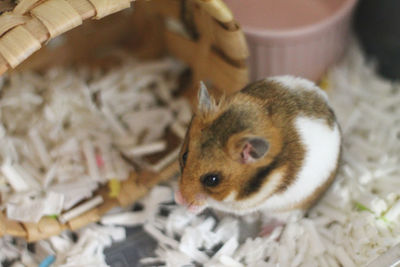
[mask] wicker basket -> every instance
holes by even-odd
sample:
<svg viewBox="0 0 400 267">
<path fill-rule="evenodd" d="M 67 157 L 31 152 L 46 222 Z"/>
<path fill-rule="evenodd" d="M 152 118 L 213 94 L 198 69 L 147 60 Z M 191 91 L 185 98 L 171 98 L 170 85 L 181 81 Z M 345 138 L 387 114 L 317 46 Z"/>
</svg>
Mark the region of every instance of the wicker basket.
<svg viewBox="0 0 400 267">
<path fill-rule="evenodd" d="M 193 100 L 199 80 L 205 80 L 212 84 L 215 93 L 220 92 L 230 93 L 239 90 L 247 83 L 247 69 L 245 64 L 248 54 L 246 43 L 242 33 L 229 10 L 221 0 L 138 0 L 132 4 L 133 8 L 102 19 L 105 16 L 130 7 L 130 0 L 22 0 L 11 10 L 0 15 L 0 75 L 7 71 L 20 71 L 25 68 L 38 70 L 59 64 L 107 64 L 107 60 L 98 60 L 102 49 L 121 45 L 130 49 L 135 56 L 149 58 L 169 53 L 187 63 L 191 70 L 191 79 L 184 94 Z M 64 224 L 53 218 L 45 217 L 37 223 L 24 223 L 8 220 L 4 214 L 0 213 L 0 236 L 7 235 L 26 238 L 30 242 L 58 234 L 65 229 L 75 230 L 91 222 L 98 221 L 102 215 L 115 206 L 127 206 L 142 196 L 154 185 L 177 174 L 179 165 L 175 162 L 157 174 L 146 171 L 134 173 L 122 183 L 120 195 L 114 199 L 109 196 L 107 187 L 100 188 L 96 193 L 104 198 L 103 204 Z M 97 20 L 87 21 L 81 26 L 83 20 L 91 18 Z"/>
</svg>

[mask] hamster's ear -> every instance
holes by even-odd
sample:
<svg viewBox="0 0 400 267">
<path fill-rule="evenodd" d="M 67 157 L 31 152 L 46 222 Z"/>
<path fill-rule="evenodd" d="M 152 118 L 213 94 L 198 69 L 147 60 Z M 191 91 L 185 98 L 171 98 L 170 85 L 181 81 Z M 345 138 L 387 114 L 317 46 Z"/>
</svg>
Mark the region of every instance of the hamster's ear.
<svg viewBox="0 0 400 267">
<path fill-rule="evenodd" d="M 211 111 L 213 107 L 213 100 L 210 96 L 208 92 L 207 88 L 203 81 L 200 81 L 200 87 L 198 93 L 198 110 L 201 112 L 205 113 Z"/>
<path fill-rule="evenodd" d="M 261 159 L 266 155 L 269 149 L 269 142 L 265 138 L 256 136 L 246 135 L 241 134 L 237 134 L 229 138 L 227 145 L 228 152 L 233 159 L 245 164 L 251 163 Z"/>
</svg>

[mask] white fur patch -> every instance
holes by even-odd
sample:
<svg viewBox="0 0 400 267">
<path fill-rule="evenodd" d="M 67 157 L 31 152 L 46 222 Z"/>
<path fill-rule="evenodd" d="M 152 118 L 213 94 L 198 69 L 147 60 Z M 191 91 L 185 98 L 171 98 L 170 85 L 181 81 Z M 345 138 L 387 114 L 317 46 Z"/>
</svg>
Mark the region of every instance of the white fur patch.
<svg viewBox="0 0 400 267">
<path fill-rule="evenodd" d="M 336 124 L 332 130 L 323 119 L 314 119 L 303 117 L 298 117 L 294 122 L 306 151 L 302 168 L 298 174 L 296 180 L 284 193 L 275 195 L 268 199 L 262 207 L 271 210 L 288 208 L 305 199 L 311 195 L 316 189 L 329 179 L 330 176 L 337 166 L 338 156 L 339 158 L 341 140 L 339 128 Z"/>
<path fill-rule="evenodd" d="M 210 198 L 207 202 L 210 206 L 216 209 L 222 210 L 222 211 L 234 213 L 240 215 L 259 210 L 265 201 L 271 194 L 275 190 L 276 186 L 280 184 L 283 177 L 283 173 L 279 171 L 275 171 L 269 178 L 268 183 L 262 187 L 258 193 L 254 194 L 250 197 L 239 201 L 235 199 L 228 201 L 232 197 L 232 193 L 226 198 L 222 201 L 217 201 Z M 234 195 L 236 196 L 236 191 Z"/>
<path fill-rule="evenodd" d="M 313 82 L 309 80 L 303 78 L 287 75 L 283 75 L 285 76 L 276 76 L 269 78 L 267 78 L 267 80 L 276 82 L 288 89 L 295 90 L 308 90 L 317 92 L 325 101 L 328 101 L 328 97 L 326 93 L 326 92 L 321 89 Z"/>
<path fill-rule="evenodd" d="M 228 196 L 223 199 L 223 202 L 230 202 L 235 200 L 237 195 L 237 192 L 233 191 L 228 195 Z"/>
</svg>

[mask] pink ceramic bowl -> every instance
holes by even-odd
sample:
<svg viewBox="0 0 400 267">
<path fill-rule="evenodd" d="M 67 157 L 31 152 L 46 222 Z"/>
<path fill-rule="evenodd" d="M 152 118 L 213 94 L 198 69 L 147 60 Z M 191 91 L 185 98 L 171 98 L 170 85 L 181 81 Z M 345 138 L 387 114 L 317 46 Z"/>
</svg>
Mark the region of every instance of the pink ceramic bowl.
<svg viewBox="0 0 400 267">
<path fill-rule="evenodd" d="M 225 0 L 226 4 L 230 7 L 235 17 L 245 32 L 250 51 L 249 67 L 251 75 L 250 79 L 254 80 L 270 76 L 288 74 L 304 77 L 316 81 L 341 57 L 347 44 L 351 26 L 351 15 L 357 0 Z"/>
</svg>

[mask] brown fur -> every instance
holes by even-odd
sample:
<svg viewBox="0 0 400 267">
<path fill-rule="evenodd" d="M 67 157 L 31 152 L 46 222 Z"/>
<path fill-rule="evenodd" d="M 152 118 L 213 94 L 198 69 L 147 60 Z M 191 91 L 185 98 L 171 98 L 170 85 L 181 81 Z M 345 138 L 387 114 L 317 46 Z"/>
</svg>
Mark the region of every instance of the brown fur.
<svg viewBox="0 0 400 267">
<path fill-rule="evenodd" d="M 307 116 L 326 120 L 329 126 L 333 127 L 335 122 L 333 113 L 320 96 L 316 92 L 308 91 L 297 94 L 292 91 L 284 89 L 277 83 L 263 80 L 251 84 L 235 94 L 215 105 L 211 112 L 203 113 L 199 110 L 194 116 L 190 126 L 181 153 L 181 157 L 188 150 L 188 156 L 186 166 L 182 165 L 182 176 L 180 180 L 180 187 L 181 193 L 187 203 L 196 205 L 201 203 L 204 198 L 208 196 L 220 201 L 224 199 L 233 191 L 238 192 L 237 199 L 239 200 L 248 198 L 259 190 L 268 180 L 269 175 L 278 169 L 285 169 L 284 179 L 275 189 L 273 194 L 278 194 L 283 192 L 294 182 L 303 162 L 305 152 L 294 126 L 294 121 L 297 116 L 303 114 Z M 270 144 L 269 150 L 265 157 L 258 161 L 244 165 L 239 160 L 241 147 L 240 140 L 249 135 L 264 137 Z M 211 172 L 219 172 L 222 176 L 221 182 L 218 186 L 207 188 L 201 184 L 200 177 Z M 333 181 L 334 173 L 331 178 L 316 191 L 315 195 L 319 195 Z M 311 203 L 315 197 L 311 197 L 303 203 Z"/>
<path fill-rule="evenodd" d="M 311 91 L 302 91 L 297 94 L 294 94 L 286 90 L 282 90 L 282 85 L 274 81 L 261 80 L 245 87 L 241 92 L 264 100 L 265 108 L 270 112 L 282 116 L 283 122 L 290 120 L 301 113 L 309 117 L 325 119 L 330 126 L 333 127 L 335 122 L 335 116 L 333 112 L 320 97 L 317 92 Z"/>
</svg>

